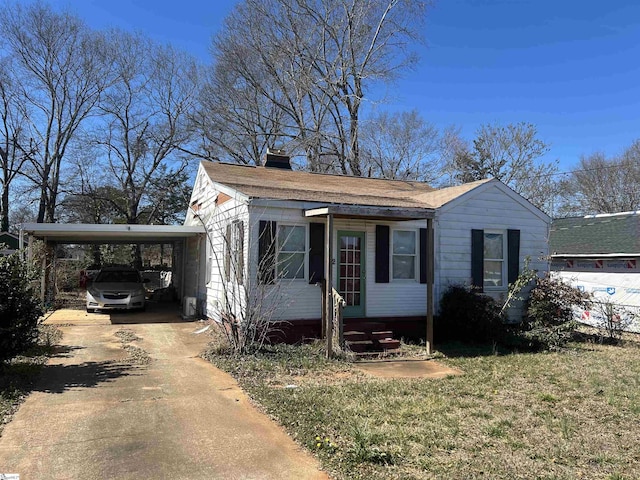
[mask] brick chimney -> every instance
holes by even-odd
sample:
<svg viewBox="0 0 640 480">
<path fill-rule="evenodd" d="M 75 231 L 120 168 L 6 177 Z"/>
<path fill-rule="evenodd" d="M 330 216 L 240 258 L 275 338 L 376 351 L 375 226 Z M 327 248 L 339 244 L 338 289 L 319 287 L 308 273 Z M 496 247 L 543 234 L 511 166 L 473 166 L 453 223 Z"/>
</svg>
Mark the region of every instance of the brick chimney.
<svg viewBox="0 0 640 480">
<path fill-rule="evenodd" d="M 282 169 L 291 170 L 290 157 L 285 154 L 284 150 L 280 149 L 273 149 L 267 148 L 267 152 L 265 158 L 264 166 L 268 168 L 277 168 Z"/>
</svg>

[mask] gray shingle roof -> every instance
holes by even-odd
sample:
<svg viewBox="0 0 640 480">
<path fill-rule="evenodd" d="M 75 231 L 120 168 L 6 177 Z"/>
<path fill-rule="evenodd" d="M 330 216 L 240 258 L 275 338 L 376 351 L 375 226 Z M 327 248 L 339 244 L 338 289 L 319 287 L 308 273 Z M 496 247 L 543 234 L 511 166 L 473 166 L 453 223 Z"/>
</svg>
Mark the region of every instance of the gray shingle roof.
<svg viewBox="0 0 640 480">
<path fill-rule="evenodd" d="M 549 250 L 551 254 L 561 255 L 614 254 L 640 254 L 640 212 L 626 212 L 624 213 L 582 217 L 576 217 L 553 220 L 550 233 Z"/>
</svg>

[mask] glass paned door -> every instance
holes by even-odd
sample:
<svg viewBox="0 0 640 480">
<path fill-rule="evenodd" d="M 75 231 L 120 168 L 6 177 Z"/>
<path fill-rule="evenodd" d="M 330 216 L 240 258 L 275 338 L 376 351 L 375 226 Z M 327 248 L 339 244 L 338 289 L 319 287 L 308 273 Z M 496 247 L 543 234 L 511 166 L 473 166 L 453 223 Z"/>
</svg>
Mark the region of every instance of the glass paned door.
<svg viewBox="0 0 640 480">
<path fill-rule="evenodd" d="M 364 316 L 365 312 L 364 306 L 365 302 L 364 262 L 365 252 L 364 232 L 356 232 L 338 231 L 338 264 L 337 289 L 340 294 L 346 301 L 346 306 L 344 310 L 344 315 L 352 317 Z"/>
</svg>

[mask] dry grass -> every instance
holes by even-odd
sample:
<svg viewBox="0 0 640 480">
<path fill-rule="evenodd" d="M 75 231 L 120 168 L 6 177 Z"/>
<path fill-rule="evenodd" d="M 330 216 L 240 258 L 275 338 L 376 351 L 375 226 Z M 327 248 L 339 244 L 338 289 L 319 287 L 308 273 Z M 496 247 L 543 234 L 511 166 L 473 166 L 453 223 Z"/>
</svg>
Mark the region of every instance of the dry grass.
<svg viewBox="0 0 640 480">
<path fill-rule="evenodd" d="M 640 350 L 637 343 L 627 342 L 624 347 L 593 344 L 573 344 L 571 350 L 560 353 L 494 355 L 462 350 L 439 361 L 464 371 L 465 375 L 439 380 L 397 380 L 376 379 L 357 372 L 347 363 L 323 360 L 319 347 L 276 347 L 262 355 L 237 358 L 213 355 L 212 360 L 233 373 L 254 399 L 301 443 L 318 454 L 327 470 L 337 478 L 390 479 L 476 479 L 635 479 L 640 477 Z"/>
</svg>

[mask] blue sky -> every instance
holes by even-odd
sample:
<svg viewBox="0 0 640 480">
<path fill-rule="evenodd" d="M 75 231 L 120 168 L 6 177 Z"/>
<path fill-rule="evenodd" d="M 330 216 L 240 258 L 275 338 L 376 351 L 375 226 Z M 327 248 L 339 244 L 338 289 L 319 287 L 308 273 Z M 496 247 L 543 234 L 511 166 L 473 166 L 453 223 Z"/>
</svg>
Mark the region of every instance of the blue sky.
<svg viewBox="0 0 640 480">
<path fill-rule="evenodd" d="M 415 71 L 410 72 L 390 90 L 389 108 L 401 110 L 417 108 L 424 118 L 442 128 L 452 124 L 459 126 L 464 137 L 471 138 L 482 123 L 530 122 L 537 126 L 540 138 L 552 145 L 548 160 L 559 159 L 562 171 L 575 167 L 581 155 L 601 151 L 609 155 L 618 154 L 640 135 L 640 2 L 625 0 L 594 1 L 556 0 L 438 0 L 429 12 L 425 28 L 426 45 L 421 50 L 421 63 Z M 69 8 L 97 29 L 113 26 L 145 33 L 157 40 L 171 43 L 192 53 L 204 61 L 208 61 L 210 39 L 236 2 L 231 0 L 196 1 L 192 0 L 51 0 L 53 6 Z"/>
</svg>

